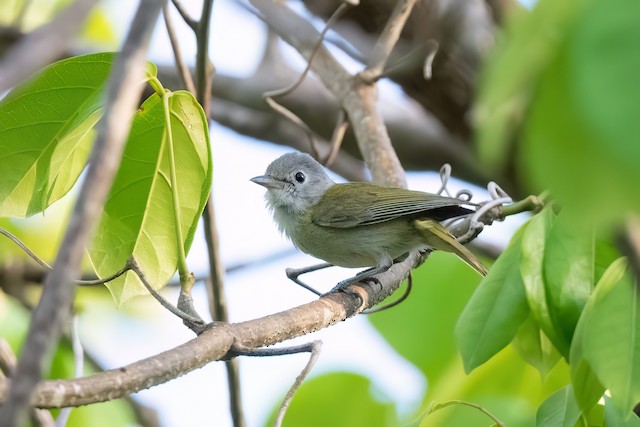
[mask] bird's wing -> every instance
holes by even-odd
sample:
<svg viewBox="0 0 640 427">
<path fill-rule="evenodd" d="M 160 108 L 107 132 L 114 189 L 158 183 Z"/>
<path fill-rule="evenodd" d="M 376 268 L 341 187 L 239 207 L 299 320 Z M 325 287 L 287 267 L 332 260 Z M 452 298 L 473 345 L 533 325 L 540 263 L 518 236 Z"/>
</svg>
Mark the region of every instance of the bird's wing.
<svg viewBox="0 0 640 427">
<path fill-rule="evenodd" d="M 379 186 L 367 183 L 336 184 L 328 189 L 324 196 L 313 209 L 312 220 L 316 224 L 329 227 L 346 228 L 388 221 L 400 217 L 420 214 L 429 211 L 433 211 L 437 220 L 455 217 L 472 212 L 461 205 L 474 205 L 457 199 L 427 193 L 402 189 L 381 192 Z"/>
</svg>

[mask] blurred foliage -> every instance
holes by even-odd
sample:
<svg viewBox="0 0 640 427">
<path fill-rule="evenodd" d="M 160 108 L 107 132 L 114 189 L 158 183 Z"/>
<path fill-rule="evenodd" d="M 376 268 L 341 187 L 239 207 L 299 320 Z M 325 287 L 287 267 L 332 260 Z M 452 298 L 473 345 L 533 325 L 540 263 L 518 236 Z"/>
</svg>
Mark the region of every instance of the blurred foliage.
<svg viewBox="0 0 640 427">
<path fill-rule="evenodd" d="M 9 25 L 18 27 L 23 31 L 30 31 L 50 21 L 59 11 L 70 3 L 70 0 L 3 0 L 0 4 L 0 25 Z M 97 45 L 101 45 L 106 49 L 114 49 L 117 41 L 113 26 L 99 3 L 90 13 L 86 23 L 79 37 L 81 43 Z"/>
<path fill-rule="evenodd" d="M 303 384 L 296 394 L 285 416 L 284 425 L 288 426 L 313 427 L 323 427 L 327 426 L 340 427 L 366 426 L 371 427 L 382 427 L 397 424 L 397 415 L 393 404 L 381 400 L 379 391 L 374 393 L 372 384 L 368 379 L 354 373 L 332 373 L 310 379 Z M 275 410 L 266 425 L 272 425 L 276 415 Z"/>
<path fill-rule="evenodd" d="M 122 399 L 76 408 L 71 411 L 66 426 L 71 427 L 94 426 L 98 427 L 107 426 L 130 426 L 136 423 L 134 413 L 129 403 Z M 21 347 L 26 335 L 30 320 L 30 312 L 12 298 L 0 291 L 0 336 L 7 341 L 14 352 Z M 53 355 L 50 369 L 46 377 L 52 379 L 73 378 L 75 370 L 74 356 L 69 339 L 63 338 L 60 342 Z M 95 373 L 100 369 L 85 359 L 85 374 Z M 51 410 L 54 417 L 58 415 L 59 410 Z"/>
<path fill-rule="evenodd" d="M 629 210 L 640 210 L 640 198 L 630 196 L 640 183 L 640 170 L 637 165 L 640 158 L 639 123 L 636 103 L 640 93 L 636 80 L 640 70 L 640 3 L 634 0 L 571 0 L 565 1 L 541 0 L 532 12 L 524 12 L 513 19 L 486 68 L 477 106 L 477 131 L 481 160 L 494 171 L 505 166 L 507 157 L 515 152 L 519 159 L 517 172 L 532 190 L 550 189 L 557 200 L 579 212 L 575 219 L 611 225 L 624 218 Z"/>
</svg>

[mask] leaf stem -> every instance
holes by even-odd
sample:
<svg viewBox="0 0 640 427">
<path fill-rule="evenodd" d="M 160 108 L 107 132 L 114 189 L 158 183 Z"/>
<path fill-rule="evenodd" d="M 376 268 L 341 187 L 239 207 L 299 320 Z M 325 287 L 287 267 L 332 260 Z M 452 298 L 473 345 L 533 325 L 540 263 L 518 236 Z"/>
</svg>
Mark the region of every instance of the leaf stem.
<svg viewBox="0 0 640 427">
<path fill-rule="evenodd" d="M 473 403 L 460 400 L 451 400 L 443 403 L 435 404 L 435 402 L 430 406 L 426 412 L 425 416 L 444 408 L 454 405 L 461 405 L 470 407 L 478 410 L 487 416 L 494 421 L 495 425 L 500 427 L 504 427 L 504 423 L 486 409 L 479 405 Z"/>
<path fill-rule="evenodd" d="M 536 213 L 540 211 L 545 205 L 548 201 L 549 195 L 545 192 L 538 195 L 531 195 L 519 201 L 502 207 L 502 215 L 505 217 L 519 213 L 529 211 Z"/>
<path fill-rule="evenodd" d="M 187 266 L 182 230 L 182 226 L 178 189 L 176 167 L 171 121 L 171 116 L 169 108 L 169 101 L 172 95 L 171 91 L 162 95 L 166 126 L 165 140 L 168 144 L 167 150 L 169 155 L 170 177 L 170 186 L 171 190 L 174 214 L 174 224 L 176 236 L 176 242 L 178 254 L 178 270 L 182 289 L 186 292 L 189 292 L 193 286 L 195 281 Z"/>
<path fill-rule="evenodd" d="M 157 94 L 162 97 L 167 92 L 158 78 L 155 76 L 147 73 L 147 80 Z"/>
</svg>

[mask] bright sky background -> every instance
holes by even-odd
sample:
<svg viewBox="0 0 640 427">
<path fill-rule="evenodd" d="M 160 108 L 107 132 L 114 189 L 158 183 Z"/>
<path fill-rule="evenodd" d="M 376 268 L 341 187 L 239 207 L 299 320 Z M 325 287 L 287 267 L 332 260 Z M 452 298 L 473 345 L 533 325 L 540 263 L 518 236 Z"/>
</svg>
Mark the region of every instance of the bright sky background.
<svg viewBox="0 0 640 427">
<path fill-rule="evenodd" d="M 248 139 L 215 125 L 211 129 L 214 161 L 214 191 L 222 258 L 226 266 L 250 262 L 273 252 L 290 251 L 291 255 L 243 269 L 226 277 L 226 290 L 231 321 L 248 320 L 290 308 L 315 299 L 313 295 L 288 281 L 284 273 L 285 267 L 300 267 L 315 263 L 314 259 L 296 252 L 278 232 L 264 205 L 264 188 L 249 182 L 250 177 L 262 174 L 269 163 L 288 149 Z M 323 349 L 312 376 L 332 371 L 349 370 L 371 378 L 380 396 L 392 396 L 404 414 L 410 413 L 423 395 L 427 383 L 418 370 L 395 353 L 362 315 L 332 327 L 287 343 L 296 344 L 322 338 Z M 176 318 L 151 301 L 140 299 L 127 303 L 137 307 L 142 305 L 149 315 L 144 317 L 113 317 L 114 306 L 86 310 L 80 320 L 81 338 L 86 347 L 103 362 L 106 368 L 115 368 L 179 345 L 194 337 Z M 135 397 L 157 410 L 164 427 L 200 425 L 207 419 L 209 425 L 230 426 L 226 379 L 223 363 L 213 363 L 184 377 L 139 393 Z M 230 0 L 215 0 L 213 14 L 211 56 L 219 72 L 248 76 L 256 65 L 264 43 L 265 33 L 257 19 Z M 242 389 L 248 426 L 262 425 L 269 412 L 292 383 L 308 359 L 308 354 L 266 358 L 240 358 Z M 126 28 L 137 2 L 109 0 L 108 14 L 121 34 Z M 170 47 L 163 24 L 156 29 L 149 58 L 156 63 L 172 62 Z M 199 230 L 189 256 L 189 268 L 198 274 L 207 271 L 205 240 Z M 354 273 L 341 269 L 330 269 L 307 278 L 309 283 L 328 290 L 334 283 Z M 176 15 L 173 20 L 179 30 L 184 56 L 191 62 L 195 52 L 194 37 Z M 409 187 L 434 192 L 440 186 L 433 174 L 410 174 Z M 513 224 L 500 224 L 485 233 L 503 242 Z M 200 314 L 207 313 L 203 286 L 197 285 L 194 295 Z M 195 16 L 199 15 L 199 2 L 183 1 Z M 164 292 L 169 301 L 177 301 L 177 291 Z"/>
</svg>

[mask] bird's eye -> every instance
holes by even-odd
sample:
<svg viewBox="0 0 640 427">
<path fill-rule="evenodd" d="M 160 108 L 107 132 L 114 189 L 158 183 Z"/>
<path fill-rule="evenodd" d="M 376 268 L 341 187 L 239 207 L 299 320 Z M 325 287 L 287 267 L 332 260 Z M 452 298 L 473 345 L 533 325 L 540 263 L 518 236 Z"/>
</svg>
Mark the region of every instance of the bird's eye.
<svg viewBox="0 0 640 427">
<path fill-rule="evenodd" d="M 305 175 L 301 172 L 297 172 L 295 175 L 295 180 L 299 183 L 303 183 L 305 180 Z"/>
</svg>

